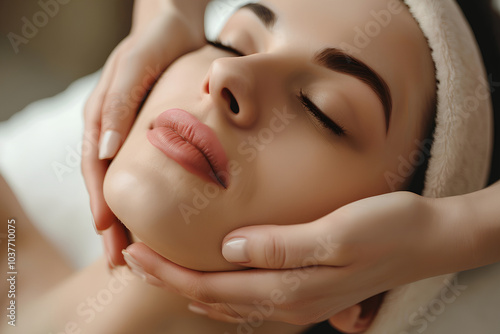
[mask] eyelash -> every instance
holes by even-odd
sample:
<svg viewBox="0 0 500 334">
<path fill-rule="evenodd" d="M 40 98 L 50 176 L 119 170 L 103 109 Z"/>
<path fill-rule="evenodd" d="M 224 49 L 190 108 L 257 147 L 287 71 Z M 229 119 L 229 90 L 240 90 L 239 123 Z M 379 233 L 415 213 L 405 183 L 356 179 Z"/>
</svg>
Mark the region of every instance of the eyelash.
<svg viewBox="0 0 500 334">
<path fill-rule="evenodd" d="M 315 118 L 320 122 L 322 126 L 326 128 L 331 130 L 336 136 L 342 137 L 346 135 L 346 129 L 332 120 L 314 104 L 310 98 L 301 90 L 298 96 L 299 100 L 307 111 Z"/>
<path fill-rule="evenodd" d="M 246 55 L 234 48 L 224 44 L 218 39 L 214 41 L 208 41 L 207 39 L 207 43 L 212 46 L 222 50 L 225 51 L 229 52 L 241 57 Z"/>
<path fill-rule="evenodd" d="M 315 118 L 320 122 L 322 126 L 326 128 L 331 130 L 334 134 L 340 137 L 345 136 L 346 132 L 345 128 L 341 126 L 332 120 L 314 104 L 310 98 L 301 90 L 297 97 L 306 110 Z M 207 41 L 207 43 L 217 48 L 234 54 L 238 56 L 244 56 L 244 54 L 234 48 L 224 44 L 218 39 L 214 41 Z"/>
</svg>

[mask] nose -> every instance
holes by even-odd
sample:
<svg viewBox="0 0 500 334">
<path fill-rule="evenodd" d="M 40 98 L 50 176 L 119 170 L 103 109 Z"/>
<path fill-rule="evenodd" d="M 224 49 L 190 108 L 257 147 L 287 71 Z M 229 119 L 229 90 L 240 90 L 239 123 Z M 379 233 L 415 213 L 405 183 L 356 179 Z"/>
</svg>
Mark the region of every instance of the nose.
<svg viewBox="0 0 500 334">
<path fill-rule="evenodd" d="M 257 120 L 258 116 L 258 100 L 256 83 L 256 73 L 252 69 L 250 65 L 241 58 L 220 58 L 213 61 L 211 65 L 204 83 L 204 93 L 210 95 L 217 109 L 224 113 L 225 117 L 238 126 L 244 128 L 249 128 L 253 126 Z"/>
</svg>

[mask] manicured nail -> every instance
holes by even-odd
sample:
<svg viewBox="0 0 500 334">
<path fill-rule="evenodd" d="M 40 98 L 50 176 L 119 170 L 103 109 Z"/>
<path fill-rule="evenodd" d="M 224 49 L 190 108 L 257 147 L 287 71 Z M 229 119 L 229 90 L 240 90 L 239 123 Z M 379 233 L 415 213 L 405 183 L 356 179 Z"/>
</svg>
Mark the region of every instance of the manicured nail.
<svg viewBox="0 0 500 334">
<path fill-rule="evenodd" d="M 224 244 L 222 249 L 222 253 L 224 257 L 228 262 L 239 263 L 245 263 L 251 261 L 246 250 L 247 240 L 243 238 L 236 238 L 229 241 Z"/>
<path fill-rule="evenodd" d="M 92 225 L 94 229 L 96 234 L 98 235 L 102 235 L 102 232 L 101 231 L 97 229 L 94 217 L 93 216 L 92 214 L 91 217 Z"/>
<path fill-rule="evenodd" d="M 200 315 L 206 315 L 209 313 L 206 310 L 193 304 L 189 304 L 188 307 L 189 310 L 194 313 Z"/>
<path fill-rule="evenodd" d="M 142 280 L 147 283 L 158 287 L 163 287 L 164 285 L 162 281 L 155 277 L 145 272 L 141 265 L 125 250 L 122 250 L 122 254 L 124 255 L 124 259 L 131 271 Z"/>
<path fill-rule="evenodd" d="M 114 271 L 112 270 L 116 269 L 116 266 L 112 260 L 111 257 L 107 251 L 106 253 L 107 257 L 108 267 L 110 270 L 110 271 Z"/>
<path fill-rule="evenodd" d="M 122 250 L 122 254 L 124 255 L 124 259 L 127 264 L 133 273 L 137 275 L 139 277 L 144 281 L 146 281 L 146 275 L 144 270 L 140 265 L 126 250 Z"/>
<path fill-rule="evenodd" d="M 111 130 L 107 130 L 104 134 L 100 143 L 99 150 L 99 160 L 109 159 L 115 156 L 118 150 L 119 146 L 121 142 L 121 135 L 117 131 Z"/>
</svg>

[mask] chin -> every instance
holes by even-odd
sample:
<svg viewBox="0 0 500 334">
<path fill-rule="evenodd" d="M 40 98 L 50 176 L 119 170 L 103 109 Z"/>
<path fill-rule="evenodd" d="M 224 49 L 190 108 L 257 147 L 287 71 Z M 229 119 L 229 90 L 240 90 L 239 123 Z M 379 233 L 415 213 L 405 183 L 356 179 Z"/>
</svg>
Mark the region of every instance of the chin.
<svg viewBox="0 0 500 334">
<path fill-rule="evenodd" d="M 170 171 L 177 183 L 175 185 L 155 176 L 150 170 L 121 166 L 118 156 L 108 170 L 104 182 L 104 197 L 109 207 L 120 221 L 129 229 L 131 233 L 152 249 L 167 259 L 181 266 L 200 271 L 221 271 L 236 270 L 242 268 L 229 263 L 221 255 L 222 239 L 231 230 L 228 223 L 221 220 L 220 209 L 215 202 L 198 214 L 193 216 L 188 221 L 180 208 L 185 203 L 191 203 L 193 199 L 193 193 L 186 192 L 193 184 L 204 183 L 187 175 L 184 183 L 175 170 Z"/>
</svg>

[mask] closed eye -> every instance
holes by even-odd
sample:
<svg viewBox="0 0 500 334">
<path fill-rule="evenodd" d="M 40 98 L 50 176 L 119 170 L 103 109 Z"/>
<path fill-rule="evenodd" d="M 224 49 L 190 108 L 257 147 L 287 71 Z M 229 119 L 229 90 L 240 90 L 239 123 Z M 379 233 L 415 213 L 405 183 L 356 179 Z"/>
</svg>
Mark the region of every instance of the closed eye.
<svg viewBox="0 0 500 334">
<path fill-rule="evenodd" d="M 219 40 L 211 41 L 207 40 L 207 43 L 212 46 L 222 50 L 225 51 L 235 54 L 237 56 L 245 56 L 245 54 L 244 54 L 238 50 L 230 46 L 224 44 Z"/>
<path fill-rule="evenodd" d="M 345 136 L 347 132 L 346 132 L 345 128 L 335 122 L 331 119 L 315 105 L 309 97 L 301 90 L 298 97 L 299 100 L 307 111 L 315 118 L 320 122 L 322 126 L 326 128 L 331 130 L 334 134 L 340 137 Z"/>
<path fill-rule="evenodd" d="M 340 137 L 345 136 L 346 132 L 345 128 L 335 122 L 331 119 L 315 105 L 310 98 L 301 90 L 298 96 L 299 100 L 304 107 L 313 117 L 319 121 L 322 126 L 326 128 L 331 130 L 334 134 Z M 235 54 L 237 56 L 246 56 L 242 52 L 230 46 L 223 44 L 219 39 L 212 41 L 207 40 L 207 43 L 212 46 L 221 50 Z"/>
</svg>

